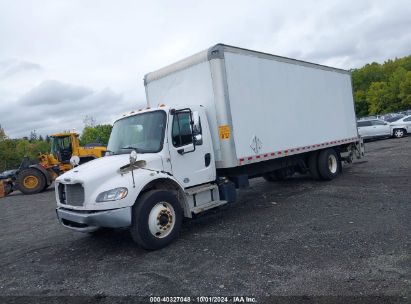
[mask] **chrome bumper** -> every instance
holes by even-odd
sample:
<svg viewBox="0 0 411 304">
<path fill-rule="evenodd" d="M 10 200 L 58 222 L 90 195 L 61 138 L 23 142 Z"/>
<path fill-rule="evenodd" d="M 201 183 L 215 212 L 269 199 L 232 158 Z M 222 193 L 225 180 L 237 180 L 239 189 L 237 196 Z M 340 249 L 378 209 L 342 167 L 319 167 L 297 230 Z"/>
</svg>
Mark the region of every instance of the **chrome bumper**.
<svg viewBox="0 0 411 304">
<path fill-rule="evenodd" d="M 91 232 L 96 230 L 100 227 L 115 228 L 127 227 L 131 226 L 131 207 L 127 207 L 125 208 L 115 209 L 111 210 L 97 211 L 89 213 L 80 212 L 76 210 L 70 210 L 61 208 L 57 208 L 56 211 L 57 217 L 62 225 L 66 227 L 77 231 L 84 232 Z"/>
</svg>

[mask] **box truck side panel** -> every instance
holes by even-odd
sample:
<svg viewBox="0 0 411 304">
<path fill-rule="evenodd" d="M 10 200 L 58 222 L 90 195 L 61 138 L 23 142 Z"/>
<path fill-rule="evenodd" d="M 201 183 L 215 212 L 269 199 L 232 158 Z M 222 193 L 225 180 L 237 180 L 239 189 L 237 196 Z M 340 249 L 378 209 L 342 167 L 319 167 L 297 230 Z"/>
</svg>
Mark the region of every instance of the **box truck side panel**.
<svg viewBox="0 0 411 304">
<path fill-rule="evenodd" d="M 228 89 L 232 120 L 233 133 L 237 157 L 244 157 L 307 146 L 311 145 L 357 137 L 357 133 L 350 74 L 348 72 L 331 70 L 284 62 L 235 53 L 225 52 L 225 61 Z"/>
<path fill-rule="evenodd" d="M 150 82 L 146 84 L 146 93 L 148 102 L 150 106 L 157 106 L 161 104 L 171 105 L 177 108 L 185 108 L 191 105 L 203 105 L 207 110 L 207 118 L 209 122 L 211 135 L 213 140 L 213 144 L 216 161 L 221 160 L 220 146 L 217 119 L 214 101 L 213 86 L 211 77 L 210 64 L 208 60 L 171 73 L 165 76 Z"/>
</svg>

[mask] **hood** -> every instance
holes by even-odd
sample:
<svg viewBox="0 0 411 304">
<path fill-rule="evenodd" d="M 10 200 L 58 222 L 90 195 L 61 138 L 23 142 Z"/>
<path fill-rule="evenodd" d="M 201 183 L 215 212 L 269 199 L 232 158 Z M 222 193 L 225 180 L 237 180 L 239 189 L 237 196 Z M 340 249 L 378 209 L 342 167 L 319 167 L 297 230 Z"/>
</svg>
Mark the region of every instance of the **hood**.
<svg viewBox="0 0 411 304">
<path fill-rule="evenodd" d="M 102 182 L 114 175 L 119 174 L 119 168 L 125 165 L 129 164 L 129 154 L 117 155 L 107 156 L 93 160 L 72 169 L 63 174 L 56 179 L 57 182 L 70 183 L 82 183 L 92 181 L 101 180 Z M 145 168 L 162 171 L 163 169 L 162 160 L 160 155 L 156 154 L 138 154 L 138 160 L 145 160 L 147 164 Z"/>
<path fill-rule="evenodd" d="M 389 123 L 392 127 L 393 126 L 404 125 L 405 123 L 401 121 L 397 121 Z"/>
</svg>

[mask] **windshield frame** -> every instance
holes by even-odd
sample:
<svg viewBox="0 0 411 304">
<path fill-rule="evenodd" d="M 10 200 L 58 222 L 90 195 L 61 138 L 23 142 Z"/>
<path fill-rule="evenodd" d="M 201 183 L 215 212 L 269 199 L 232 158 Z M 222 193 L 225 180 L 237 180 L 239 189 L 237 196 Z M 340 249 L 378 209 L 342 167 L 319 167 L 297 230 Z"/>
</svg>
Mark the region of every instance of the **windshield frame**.
<svg viewBox="0 0 411 304">
<path fill-rule="evenodd" d="M 113 130 L 116 123 L 134 117 L 142 115 L 146 115 L 158 112 L 161 112 L 163 116 L 164 120 L 160 142 L 160 145 L 158 150 L 148 152 L 139 150 L 137 148 L 133 149 L 132 148 L 128 149 L 121 149 L 117 151 L 109 151 L 109 148 L 110 138 L 107 145 L 107 156 L 111 155 L 115 155 L 126 154 L 129 152 L 121 152 L 121 150 L 126 151 L 134 150 L 138 152 L 136 153 L 143 154 L 158 153 L 162 151 L 164 147 L 164 143 L 166 132 L 168 121 L 168 116 L 166 111 L 162 110 L 153 110 L 155 111 L 150 111 L 139 113 L 121 118 L 115 121 L 113 125 Z M 111 135 L 110 133 L 110 137 L 111 139 Z"/>
</svg>

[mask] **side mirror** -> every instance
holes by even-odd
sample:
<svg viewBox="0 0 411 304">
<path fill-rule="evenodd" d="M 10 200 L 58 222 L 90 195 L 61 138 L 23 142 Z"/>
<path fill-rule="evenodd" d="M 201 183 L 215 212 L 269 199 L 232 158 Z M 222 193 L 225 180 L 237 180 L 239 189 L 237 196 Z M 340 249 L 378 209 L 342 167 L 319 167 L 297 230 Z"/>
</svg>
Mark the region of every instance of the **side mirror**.
<svg viewBox="0 0 411 304">
<path fill-rule="evenodd" d="M 71 157 L 70 160 L 70 164 L 74 167 L 78 166 L 80 162 L 80 158 L 76 155 L 75 155 Z"/>
<path fill-rule="evenodd" d="M 194 136 L 194 141 L 195 145 L 202 145 L 203 141 L 202 139 L 202 135 L 201 134 L 197 134 L 195 135 Z"/>
<path fill-rule="evenodd" d="M 196 135 L 201 133 L 201 129 L 200 120 L 199 112 L 198 111 L 194 111 L 192 115 L 193 123 L 193 134 Z"/>
</svg>

